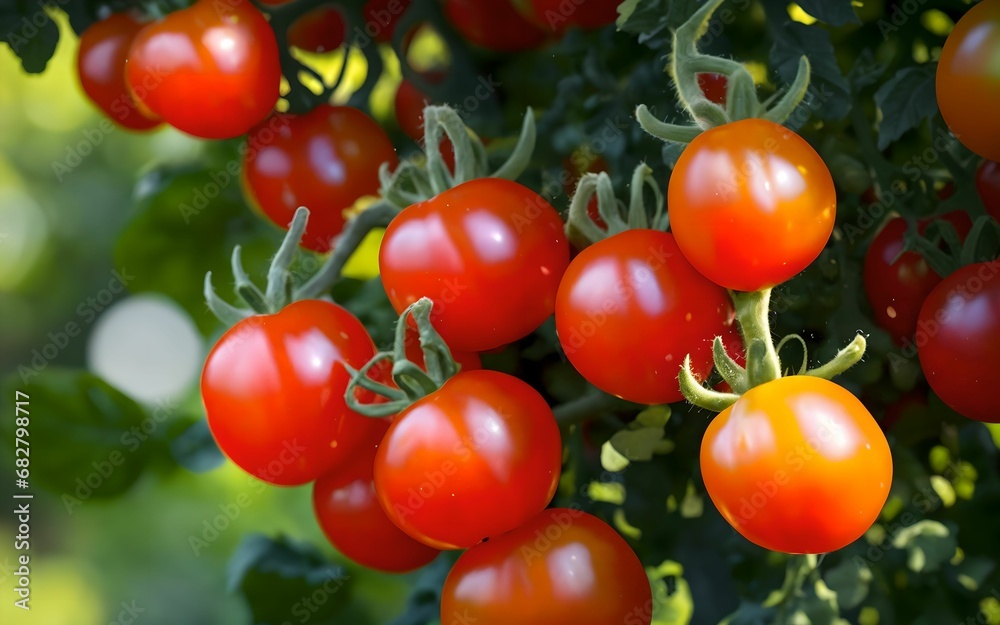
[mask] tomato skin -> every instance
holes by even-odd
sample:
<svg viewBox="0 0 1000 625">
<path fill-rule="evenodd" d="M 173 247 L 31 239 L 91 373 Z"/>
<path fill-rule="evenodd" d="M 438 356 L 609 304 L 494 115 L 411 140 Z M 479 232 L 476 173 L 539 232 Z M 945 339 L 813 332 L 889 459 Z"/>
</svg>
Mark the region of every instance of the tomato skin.
<svg viewBox="0 0 1000 625">
<path fill-rule="evenodd" d="M 323 5 L 306 13 L 296 20 L 288 30 L 287 39 L 289 45 L 311 52 L 320 53 L 331 51 L 337 49 L 344 43 L 346 32 L 346 26 L 342 15 L 333 6 Z M 286 4 L 293 0 L 260 0 L 263 5 L 278 6 Z"/>
<path fill-rule="evenodd" d="M 174 12 L 142 29 L 133 40 L 126 65 L 126 80 L 134 96 L 151 111 L 179 130 L 205 139 L 225 139 L 241 136 L 270 113 L 278 99 L 281 74 L 277 44 L 273 31 L 263 15 L 247 0 L 225 0 L 224 4 L 210 0 L 200 0 L 191 7 Z"/>
<path fill-rule="evenodd" d="M 988 160 L 984 160 L 977 170 L 976 179 L 976 184 L 978 193 L 988 213 L 998 222 L 1000 222 L 1000 163 Z"/>
<path fill-rule="evenodd" d="M 447 381 L 439 390 L 415 402 L 395 418 L 376 455 L 374 474 L 377 496 L 390 519 L 406 533 L 425 544 L 438 549 L 466 548 L 514 529 L 544 509 L 554 494 L 560 473 L 562 451 L 559 430 L 550 408 L 537 391 L 515 377 L 494 371 L 462 371 Z"/>
<path fill-rule="evenodd" d="M 776 286 L 799 273 L 818 257 L 832 233 L 836 211 L 836 194 L 831 174 L 822 159 L 806 141 L 790 130 L 763 119 L 745 119 L 705 131 L 691 142 L 678 159 L 668 185 L 668 204 L 672 231 L 683 254 L 698 271 L 721 286 L 738 291 L 755 291 Z"/>
<path fill-rule="evenodd" d="M 894 217 L 887 222 L 875 237 L 867 250 L 864 265 L 864 285 L 877 324 L 890 333 L 897 344 L 902 345 L 904 341 L 911 338 L 916 330 L 920 307 L 926 297 L 942 279 L 928 264 L 921 254 L 914 252 L 901 253 L 905 246 L 906 220 L 900 217 Z M 960 237 L 964 240 L 973 225 L 966 212 L 955 211 L 940 218 L 953 224 Z M 918 230 L 923 234 L 933 220 L 922 220 L 918 225 Z"/>
<path fill-rule="evenodd" d="M 310 215 L 302 246 L 322 253 L 330 250 L 332 239 L 341 232 L 345 221 L 343 212 L 363 196 L 376 195 L 379 188 L 378 169 L 384 161 L 395 167 L 397 159 L 392 143 L 380 126 L 364 113 L 351 107 L 323 104 L 304 115 L 278 114 L 252 129 L 249 135 L 249 145 L 257 147 L 244 153 L 242 169 L 244 188 L 249 200 L 276 225 L 287 228 L 297 208 L 304 205 L 310 209 Z"/>
<path fill-rule="evenodd" d="M 1000 120 L 994 115 L 981 115 L 982 111 L 1000 109 L 1000 72 L 997 68 L 995 60 L 1000 53 L 1000 0 L 985 0 L 972 6 L 956 24 L 944 44 L 936 71 L 936 93 L 941 113 L 950 130 L 967 148 L 986 159 L 1000 160 Z"/>
<path fill-rule="evenodd" d="M 443 624 L 455 623 L 461 617 L 478 625 L 550 625 L 556 623 L 571 623 L 575 625 L 607 625 L 611 623 L 646 625 L 651 624 L 653 604 L 650 585 L 641 562 L 625 541 L 603 521 L 578 509 L 546 509 L 517 529 L 472 548 L 460 557 L 447 577 L 442 591 L 441 620 Z"/>
<path fill-rule="evenodd" d="M 546 34 L 519 14 L 506 0 L 500 0 L 485 2 L 481 0 L 444 0 L 444 14 L 458 32 L 468 41 L 476 46 L 497 52 L 518 52 L 537 48 L 546 40 Z"/>
<path fill-rule="evenodd" d="M 144 115 L 138 108 L 125 83 L 124 71 L 126 56 L 132 41 L 144 25 L 129 13 L 115 13 L 92 25 L 81 35 L 77 56 L 77 69 L 81 85 L 89 99 L 100 108 L 107 117 L 123 128 L 139 131 L 152 129 L 160 125 L 162 120 Z"/>
<path fill-rule="evenodd" d="M 833 382 L 809 376 L 789 376 L 752 388 L 710 422 L 701 446 L 701 469 L 708 494 L 724 518 L 745 538 L 766 549 L 788 553 L 824 553 L 838 550 L 862 536 L 877 518 L 887 498 L 892 480 L 892 460 L 888 444 L 878 424 L 857 397 Z"/>
<path fill-rule="evenodd" d="M 365 32 L 373 37 L 378 43 L 391 43 L 396 26 L 413 0 L 368 0 L 363 9 L 363 14 L 365 18 Z"/>
<path fill-rule="evenodd" d="M 313 509 L 318 522 L 325 536 L 341 554 L 368 568 L 390 573 L 402 573 L 422 567 L 434 559 L 439 552 L 411 538 L 399 529 L 386 515 L 378 501 L 373 482 L 373 467 L 375 447 L 356 457 L 347 467 L 323 475 L 313 485 Z M 379 431 L 383 434 L 388 425 L 387 421 Z"/>
<path fill-rule="evenodd" d="M 247 472 L 277 486 L 305 484 L 346 462 L 380 424 L 346 408 L 344 396 L 350 377 L 344 365 L 359 369 L 375 354 L 375 346 L 361 322 L 342 307 L 324 301 L 306 300 L 292 303 L 276 314 L 251 317 L 236 324 L 220 338 L 209 354 L 201 377 L 201 391 L 211 432 L 225 455 Z"/>
<path fill-rule="evenodd" d="M 532 23 L 545 30 L 560 34 L 574 26 L 589 30 L 600 28 L 614 23 L 618 17 L 617 8 L 620 0 L 588 0 L 584 2 L 567 3 L 562 0 L 513 0 L 516 9 Z"/>
<path fill-rule="evenodd" d="M 727 102 L 728 84 L 728 78 L 725 74 L 711 73 L 699 73 L 697 77 L 698 83 L 706 99 L 719 105 L 725 107 Z"/>
<path fill-rule="evenodd" d="M 648 404 L 670 403 L 683 400 L 677 377 L 685 357 L 690 353 L 695 374 L 705 380 L 713 368 L 712 343 L 715 337 L 732 332 L 735 312 L 727 292 L 701 275 L 685 260 L 671 234 L 653 230 L 637 229 L 623 232 L 589 246 L 574 259 L 564 275 L 556 300 L 556 329 L 562 347 L 573 366 L 590 382 L 604 391 L 631 401 Z"/>
<path fill-rule="evenodd" d="M 989 262 L 965 266 L 947 277 L 928 295 L 921 308 L 915 341 L 922 369 L 932 389 L 952 409 L 968 418 L 989 423 L 1000 423 L 1000 412 L 993 393 L 1000 385 L 1000 300 L 1000 259 Z"/>
<path fill-rule="evenodd" d="M 397 313 L 425 295 L 435 302 L 430 321 L 453 350 L 464 351 L 484 351 L 505 345 L 531 333 L 553 313 L 558 283 L 568 264 L 569 250 L 560 215 L 542 197 L 514 181 L 492 178 L 474 179 L 402 211 L 387 228 L 380 250 L 379 262 L 383 285 Z"/>
</svg>

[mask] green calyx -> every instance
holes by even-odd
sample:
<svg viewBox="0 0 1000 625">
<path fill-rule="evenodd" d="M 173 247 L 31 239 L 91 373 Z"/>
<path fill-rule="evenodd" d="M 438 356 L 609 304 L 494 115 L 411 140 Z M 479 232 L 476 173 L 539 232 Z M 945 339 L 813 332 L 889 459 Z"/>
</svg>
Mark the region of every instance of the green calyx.
<svg viewBox="0 0 1000 625">
<path fill-rule="evenodd" d="M 795 80 L 781 95 L 763 103 L 759 100 L 753 78 L 742 64 L 730 59 L 703 54 L 698 50 L 697 43 L 708 30 L 711 17 L 724 0 L 709 0 L 675 31 L 673 38 L 673 53 L 666 69 L 674 82 L 679 100 L 693 121 L 693 125 L 667 123 L 657 119 L 645 104 L 637 106 L 636 117 L 641 127 L 650 134 L 667 142 L 689 143 L 703 131 L 735 121 L 751 118 L 761 118 L 782 124 L 804 99 L 809 85 L 811 70 L 808 60 L 804 55 L 800 60 Z M 727 94 L 725 107 L 707 99 L 698 82 L 698 76 L 703 73 L 720 74 L 727 78 Z"/>
<path fill-rule="evenodd" d="M 751 388 L 776 380 L 786 374 L 779 354 L 782 347 L 790 341 L 799 341 L 803 349 L 803 361 L 798 370 L 790 373 L 796 375 L 807 375 L 829 380 L 839 375 L 860 361 L 865 353 L 866 339 L 860 334 L 828 362 L 812 369 L 808 368 L 808 354 L 804 339 L 797 335 L 786 336 L 775 346 L 770 324 L 770 304 L 771 288 L 755 292 L 731 292 L 736 311 L 736 317 L 746 349 L 746 367 L 742 366 L 727 353 L 721 337 L 716 337 L 713 344 L 713 358 L 715 367 L 723 379 L 731 387 L 731 392 L 721 392 L 704 386 L 694 374 L 689 356 L 685 358 L 679 376 L 680 387 L 686 399 L 696 406 L 715 412 L 721 412 L 736 402 L 742 394 Z"/>
<path fill-rule="evenodd" d="M 429 199 L 448 189 L 473 179 L 493 177 L 514 180 L 528 168 L 536 142 L 536 129 L 534 115 L 530 107 L 526 112 L 517 142 L 508 158 L 499 168 L 490 171 L 487 150 L 483 142 L 468 129 L 455 110 L 447 106 L 429 105 L 424 110 L 424 145 L 423 158 L 406 159 L 392 172 L 385 163 L 380 170 L 381 189 L 380 195 L 401 208 Z M 445 137 L 449 140 L 454 151 L 455 171 L 450 171 L 442 158 L 441 147 Z"/>
<path fill-rule="evenodd" d="M 636 167 L 631 178 L 629 203 L 627 207 L 616 198 L 610 177 L 605 173 L 588 173 L 581 177 L 570 203 L 569 213 L 565 229 L 570 242 L 579 250 L 603 239 L 630 229 L 654 229 L 666 231 L 670 225 L 665 208 L 664 195 L 653 175 L 653 170 L 643 163 Z M 587 209 L 596 195 L 598 214 L 606 226 L 601 227 Z M 651 190 L 654 198 L 651 212 L 647 205 L 644 192 L 647 188 Z"/>
<path fill-rule="evenodd" d="M 216 293 L 213 285 L 211 271 L 205 275 L 204 292 L 207 306 L 218 319 L 228 325 L 232 325 L 248 317 L 259 314 L 274 314 L 293 301 L 315 298 L 327 292 L 340 277 L 344 265 L 370 231 L 376 228 L 387 226 L 400 209 L 382 200 L 348 221 L 333 250 L 317 273 L 307 279 L 300 286 L 295 286 L 290 268 L 307 225 L 309 212 L 304 206 L 297 209 L 284 239 L 269 268 L 266 287 L 263 291 L 255 285 L 243 267 L 240 246 L 234 248 L 232 258 L 232 268 L 235 280 L 235 291 L 244 306 L 234 306 L 221 299 Z"/>
<path fill-rule="evenodd" d="M 345 394 L 347 407 L 367 417 L 380 418 L 397 414 L 419 399 L 436 391 L 450 378 L 460 371 L 460 366 L 455 360 L 449 348 L 432 324 L 430 317 L 433 306 L 432 300 L 426 297 L 420 299 L 402 312 L 397 323 L 394 342 L 392 350 L 378 352 L 361 370 L 348 369 L 352 377 Z M 415 323 L 426 370 L 406 358 L 407 330 L 410 318 Z M 396 386 L 390 386 L 374 379 L 369 374 L 384 363 L 391 363 L 391 374 Z M 357 392 L 360 387 L 383 397 L 385 401 L 377 403 L 363 403 L 358 400 Z"/>
</svg>

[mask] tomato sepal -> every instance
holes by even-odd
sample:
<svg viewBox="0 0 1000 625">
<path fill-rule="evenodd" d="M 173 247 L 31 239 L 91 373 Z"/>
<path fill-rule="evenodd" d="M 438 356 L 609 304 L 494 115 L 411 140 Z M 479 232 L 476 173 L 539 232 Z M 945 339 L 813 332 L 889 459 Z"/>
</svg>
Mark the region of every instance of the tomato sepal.
<svg viewBox="0 0 1000 625">
<path fill-rule="evenodd" d="M 604 172 L 584 174 L 580 179 L 571 199 L 565 231 L 571 243 L 578 251 L 598 241 L 631 229 L 649 229 L 665 231 L 669 228 L 669 217 L 665 209 L 665 196 L 653 176 L 653 170 L 641 162 L 634 171 L 631 179 L 629 207 L 624 212 L 615 195 L 610 177 Z M 648 211 L 644 194 L 646 187 L 653 191 L 654 205 L 652 216 Z M 590 205 L 595 195 L 597 199 L 598 216 L 591 214 Z"/>
</svg>

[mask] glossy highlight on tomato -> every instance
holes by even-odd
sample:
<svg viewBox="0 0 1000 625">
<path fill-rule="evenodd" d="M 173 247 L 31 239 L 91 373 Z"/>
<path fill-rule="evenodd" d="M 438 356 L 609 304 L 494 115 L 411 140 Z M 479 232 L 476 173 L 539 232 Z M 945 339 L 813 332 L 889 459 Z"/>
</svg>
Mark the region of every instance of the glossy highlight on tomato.
<svg viewBox="0 0 1000 625">
<path fill-rule="evenodd" d="M 398 313 L 422 297 L 433 299 L 432 323 L 451 348 L 461 351 L 484 351 L 508 344 L 534 331 L 553 312 L 558 285 L 569 261 L 569 249 L 561 218 L 552 206 L 535 192 L 515 182 L 494 177 L 467 181 L 430 199 L 404 209 L 390 224 L 381 243 L 379 263 L 382 280 L 389 299 Z"/>
<path fill-rule="evenodd" d="M 738 291 L 755 291 L 776 286 L 800 273 L 819 256 L 832 233 L 836 211 L 836 194 L 831 174 L 822 159 L 808 143 L 792 131 L 772 122 L 760 119 L 746 119 L 707 130 L 694 139 L 681 154 L 669 182 L 668 199 L 671 229 L 684 256 L 701 273 L 721 286 Z"/>
<path fill-rule="evenodd" d="M 147 130 L 159 126 L 163 121 L 155 117 L 148 117 L 136 107 L 136 103 L 126 86 L 124 72 L 126 56 L 132 41 L 137 33 L 143 28 L 143 24 L 130 14 L 126 12 L 113 14 L 87 28 L 81 36 L 77 56 L 78 75 L 82 86 L 89 99 L 99 107 L 107 117 L 123 128 L 134 130 Z"/>
<path fill-rule="evenodd" d="M 887 498 L 892 480 L 892 458 L 884 433 L 860 400 L 843 387 L 823 379 L 808 376 L 789 376 L 752 388 L 710 422 L 703 440 L 700 457 L 701 470 L 708 494 L 724 518 L 745 538 L 766 549 L 795 554 L 816 554 L 836 551 L 861 537 L 877 518 Z"/>
<path fill-rule="evenodd" d="M 516 377 L 493 371 L 462 371 L 447 381 L 439 390 L 415 402 L 395 418 L 376 455 L 374 474 L 377 496 L 390 519 L 406 533 L 429 546 L 440 549 L 465 549 L 518 527 L 545 508 L 555 492 L 561 469 L 562 450 L 560 434 L 551 410 L 539 393 Z"/>
<path fill-rule="evenodd" d="M 378 501 L 373 480 L 374 447 L 365 453 L 361 453 L 344 468 L 335 470 L 320 477 L 313 485 L 313 510 L 323 533 L 338 551 L 355 562 L 371 569 L 392 573 L 402 573 L 422 567 L 434 559 L 440 552 L 415 540 L 404 533 L 388 518 Z M 384 432 L 388 425 L 387 421 L 379 432 Z"/>
<path fill-rule="evenodd" d="M 922 255 L 914 251 L 904 252 L 907 223 L 903 218 L 895 217 L 887 222 L 872 241 L 866 253 L 864 265 L 864 285 L 877 324 L 889 332 L 898 345 L 913 336 L 917 326 L 917 317 L 925 298 L 942 279 L 928 264 Z M 939 218 L 950 222 L 963 240 L 970 230 L 972 223 L 966 212 L 954 211 Z M 934 220 L 922 220 L 917 226 L 922 235 Z"/>
<path fill-rule="evenodd" d="M 379 125 L 364 113 L 352 107 L 323 104 L 304 115 L 278 114 L 251 130 L 248 143 L 257 148 L 244 152 L 242 173 L 244 189 L 250 201 L 276 225 L 287 228 L 297 208 L 304 205 L 311 210 L 302 245 L 317 252 L 329 251 L 332 239 L 342 231 L 345 220 L 343 212 L 364 196 L 375 196 L 379 188 L 378 169 L 384 161 L 395 167 L 397 157 L 391 141 Z"/>
<path fill-rule="evenodd" d="M 519 14 L 507 0 L 486 1 L 478 0 L 443 0 L 445 15 L 458 32 L 468 41 L 476 46 L 497 52 L 518 52 L 538 48 L 546 40 L 546 33 Z"/>
<path fill-rule="evenodd" d="M 296 485 L 308 483 L 348 461 L 358 448 L 370 440 L 381 424 L 347 409 L 344 397 L 350 377 L 345 365 L 359 370 L 375 353 L 375 347 L 364 326 L 351 313 L 332 303 L 305 299 L 291 304 L 275 314 L 254 316 L 241 321 L 224 334 L 209 353 L 201 378 L 201 390 L 210 430 L 223 453 L 244 470 L 271 484 Z M 370 393 L 359 393 L 359 400 L 371 402 Z"/>
<path fill-rule="evenodd" d="M 917 330 L 914 341 L 918 351 L 921 366 L 932 389 L 949 407 L 966 417 L 983 422 L 1000 423 L 1000 406 L 995 400 L 994 390 L 1000 387 L 1000 320 L 1000 260 L 965 266 L 945 278 L 927 297 L 920 310 Z"/>
<path fill-rule="evenodd" d="M 445 581 L 441 602 L 441 623 L 448 624 L 464 621 L 484 625 L 551 625 L 557 623 L 580 625 L 650 625 L 653 613 L 651 586 L 641 562 L 622 537 L 600 519 L 579 510 L 553 508 L 544 511 L 517 529 L 472 548 L 459 558 Z"/>
<path fill-rule="evenodd" d="M 673 235 L 655 230 L 637 229 L 623 232 L 589 246 L 572 261 L 563 278 L 557 295 L 555 316 L 557 333 L 564 352 L 572 364 L 588 381 L 606 392 L 638 403 L 659 404 L 683 400 L 677 378 L 685 357 L 690 354 L 695 375 L 705 380 L 713 369 L 712 344 L 714 338 L 732 332 L 735 312 L 728 293 L 696 271 L 681 254 Z"/>
<path fill-rule="evenodd" d="M 967 148 L 986 159 L 1000 160 L 1000 118 L 982 112 L 1000 109 L 1000 69 L 996 61 L 1000 51 L 1000 0 L 984 0 L 972 6 L 956 24 L 944 44 L 936 70 L 936 94 L 941 113 L 950 130 Z"/>
<path fill-rule="evenodd" d="M 247 0 L 199 0 L 193 6 L 169 14 L 165 17 L 144 27 L 132 41 L 126 65 L 126 79 L 132 94 L 148 109 L 179 130 L 205 139 L 224 139 L 241 136 L 270 113 L 278 99 L 281 74 L 278 49 L 274 34 L 264 16 Z"/>
</svg>

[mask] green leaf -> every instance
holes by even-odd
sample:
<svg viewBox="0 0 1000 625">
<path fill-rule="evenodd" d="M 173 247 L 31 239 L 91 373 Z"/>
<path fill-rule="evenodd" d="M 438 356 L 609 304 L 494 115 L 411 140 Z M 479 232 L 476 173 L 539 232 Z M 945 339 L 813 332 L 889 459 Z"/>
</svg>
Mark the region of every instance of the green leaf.
<svg viewBox="0 0 1000 625">
<path fill-rule="evenodd" d="M 790 125 L 801 126 L 812 112 L 824 119 L 837 120 L 846 116 L 851 106 L 850 87 L 838 65 L 828 31 L 816 26 L 809 26 L 796 22 L 787 22 L 781 25 L 772 25 L 773 44 L 770 54 L 771 63 L 783 83 L 787 84 L 793 81 L 797 72 L 800 58 L 804 55 L 810 60 L 812 78 L 807 95 L 802 105 L 790 116 Z"/>
<path fill-rule="evenodd" d="M 850 559 L 844 559 L 839 565 L 825 572 L 824 579 L 829 588 L 837 594 L 838 603 L 842 609 L 849 610 L 855 608 L 867 597 L 872 579 L 872 572 L 866 564 Z"/>
<path fill-rule="evenodd" d="M 280 243 L 278 230 L 265 225 L 261 218 L 251 213 L 243 201 L 238 178 L 221 166 L 211 170 L 187 168 L 155 171 L 138 182 L 139 213 L 126 228 L 118 240 L 115 250 L 116 263 L 137 277 L 128 286 L 134 292 L 159 292 L 175 300 L 189 313 L 199 328 L 206 334 L 217 328 L 218 323 L 205 305 L 203 291 L 205 273 L 211 270 L 216 291 L 225 299 L 235 303 L 231 288 L 233 283 L 230 261 L 233 247 L 241 244 L 244 265 L 252 278 L 262 283 L 271 257 Z"/>
<path fill-rule="evenodd" d="M 658 568 L 647 568 L 647 575 L 652 586 L 653 598 L 653 617 L 651 625 L 686 625 L 691 622 L 694 610 L 693 600 L 689 584 L 683 577 L 684 571 L 683 566 L 677 562 L 666 560 Z"/>
<path fill-rule="evenodd" d="M 60 496 L 69 515 L 91 498 L 108 498 L 120 495 L 130 488 L 143 473 L 156 453 L 162 451 L 165 432 L 158 420 L 150 418 L 136 402 L 91 373 L 79 370 L 47 369 L 26 384 L 16 377 L 6 380 L 4 397 L 13 397 L 15 389 L 28 394 L 28 437 L 24 438 L 28 445 L 30 464 L 29 484 L 42 486 Z M 6 441 L 14 440 L 16 421 L 10 418 L 0 420 L 0 431 Z"/>
<path fill-rule="evenodd" d="M 22 9 L 19 13 L 12 7 L 0 8 L 0 41 L 5 42 L 20 59 L 25 73 L 42 73 L 54 53 L 59 40 L 59 28 L 40 3 L 18 3 Z"/>
<path fill-rule="evenodd" d="M 215 441 L 208 427 L 207 420 L 203 418 L 196 421 L 173 438 L 170 442 L 170 448 L 171 454 L 177 463 L 188 470 L 197 473 L 203 473 L 219 467 L 225 462 L 225 458 Z"/>
<path fill-rule="evenodd" d="M 240 592 L 248 604 L 255 625 L 283 625 L 289 622 L 331 623 L 348 622 L 363 625 L 372 622 L 350 603 L 352 578 L 343 567 L 334 564 L 322 556 L 313 546 L 282 537 L 272 539 L 260 534 L 246 536 L 230 561 L 227 573 L 229 589 Z"/>
<path fill-rule="evenodd" d="M 663 427 L 653 427 L 651 428 L 629 429 L 622 430 L 614 434 L 609 441 L 618 452 L 630 461 L 646 461 L 651 460 L 654 454 L 659 448 L 661 443 L 664 439 Z"/>
<path fill-rule="evenodd" d="M 804 11 L 818 20 L 834 26 L 840 26 L 851 23 L 861 23 L 854 10 L 851 0 L 798 0 L 798 4 Z"/>
<path fill-rule="evenodd" d="M 672 31 L 685 22 L 698 8 L 701 3 L 697 0 L 625 0 L 618 8 L 619 16 L 616 24 L 621 31 L 637 36 L 639 43 L 648 45 L 654 48 L 669 44 L 672 39 Z"/>
<path fill-rule="evenodd" d="M 992 559 L 980 556 L 981 557 L 967 557 L 955 567 L 953 573 L 957 582 L 964 588 L 970 592 L 978 592 L 982 590 L 984 585 L 992 574 L 995 569 L 995 563 Z"/>
<path fill-rule="evenodd" d="M 926 519 L 905 528 L 897 533 L 893 540 L 893 546 L 898 549 L 905 549 L 908 554 L 907 566 L 915 572 L 929 572 L 934 571 L 954 556 L 957 546 L 957 540 L 954 534 L 946 526 L 939 522 Z"/>
<path fill-rule="evenodd" d="M 602 444 L 601 455 L 601 464 L 604 469 L 611 472 L 620 472 L 625 470 L 629 464 L 629 459 L 620 453 L 615 447 L 610 440 Z"/>
<path fill-rule="evenodd" d="M 878 145 L 879 149 L 885 149 L 905 133 L 935 115 L 938 110 L 935 87 L 935 66 L 931 65 L 904 68 L 882 85 L 875 94 L 875 100 L 882 116 L 879 126 Z"/>
</svg>

